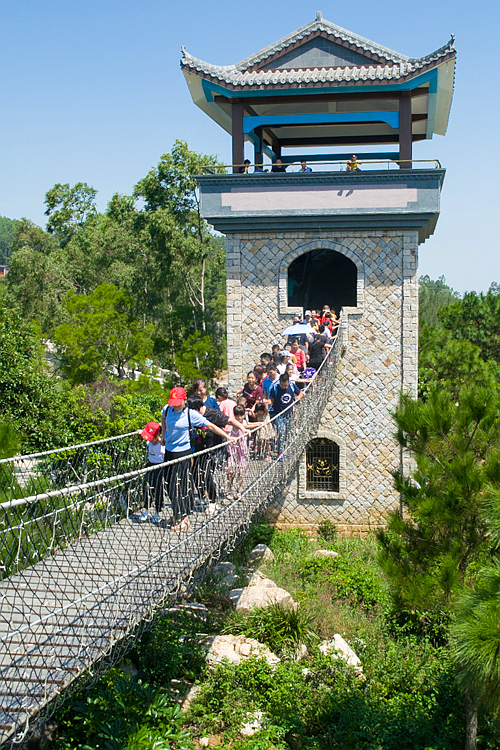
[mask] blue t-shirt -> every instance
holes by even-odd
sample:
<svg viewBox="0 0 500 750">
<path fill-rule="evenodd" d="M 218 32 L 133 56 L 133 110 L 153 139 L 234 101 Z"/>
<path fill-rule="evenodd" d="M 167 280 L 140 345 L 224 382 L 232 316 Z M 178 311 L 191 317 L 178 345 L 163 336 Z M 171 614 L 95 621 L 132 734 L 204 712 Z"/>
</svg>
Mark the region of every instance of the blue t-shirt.
<svg viewBox="0 0 500 750">
<path fill-rule="evenodd" d="M 217 410 L 220 411 L 218 403 L 215 397 L 209 396 L 208 395 L 206 399 L 203 404 L 207 407 L 209 407 Z"/>
<path fill-rule="evenodd" d="M 188 410 L 192 427 L 205 427 L 210 423 L 199 412 L 192 410 L 184 409 L 183 411 L 177 412 L 172 408 L 163 407 L 162 415 L 166 419 L 165 450 L 171 452 L 181 452 L 189 450 L 191 446 L 189 431 L 189 427 Z"/>
<path fill-rule="evenodd" d="M 273 410 L 275 415 L 279 414 L 292 404 L 295 400 L 296 395 L 300 394 L 300 390 L 295 383 L 290 383 L 285 390 L 279 387 L 279 379 L 272 389 L 270 396 L 273 400 Z M 290 409 L 286 414 L 287 416 L 291 416 L 292 410 Z"/>
<path fill-rule="evenodd" d="M 269 398 L 269 394 L 271 389 L 273 385 L 279 382 L 279 375 L 276 380 L 272 380 L 270 376 L 267 376 L 262 382 L 261 386 L 262 388 L 264 398 Z M 270 414 L 274 412 L 272 404 L 270 405 L 268 410 Z"/>
</svg>

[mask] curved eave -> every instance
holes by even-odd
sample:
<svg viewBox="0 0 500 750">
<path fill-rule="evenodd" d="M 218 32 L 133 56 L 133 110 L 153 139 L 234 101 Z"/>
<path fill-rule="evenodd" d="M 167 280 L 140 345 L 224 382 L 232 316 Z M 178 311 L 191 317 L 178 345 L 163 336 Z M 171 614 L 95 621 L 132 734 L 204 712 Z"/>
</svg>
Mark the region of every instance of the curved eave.
<svg viewBox="0 0 500 750">
<path fill-rule="evenodd" d="M 362 89 L 366 90 L 368 97 L 371 90 L 393 92 L 416 89 L 425 83 L 429 84 L 428 120 L 426 138 L 432 138 L 433 134 L 445 135 L 447 127 L 453 93 L 456 52 L 453 50 L 437 64 L 433 62 L 398 78 L 380 78 L 334 81 L 321 81 L 313 80 L 308 83 L 287 85 L 263 84 L 255 86 L 238 86 L 220 79 L 220 76 L 209 75 L 186 65 L 181 66 L 194 103 L 227 132 L 231 134 L 231 116 L 213 101 L 213 93 L 225 96 L 229 99 L 238 98 L 246 99 L 254 95 L 274 97 L 293 94 L 304 96 L 313 91 L 325 93 L 344 92 L 358 92 Z"/>
</svg>

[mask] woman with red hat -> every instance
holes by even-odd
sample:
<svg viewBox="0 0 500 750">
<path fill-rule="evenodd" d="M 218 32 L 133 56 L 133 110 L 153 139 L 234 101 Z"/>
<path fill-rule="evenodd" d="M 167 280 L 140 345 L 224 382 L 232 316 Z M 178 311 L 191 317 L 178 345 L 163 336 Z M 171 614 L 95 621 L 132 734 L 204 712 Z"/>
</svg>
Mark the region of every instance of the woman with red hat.
<svg viewBox="0 0 500 750">
<path fill-rule="evenodd" d="M 165 478 L 168 494 L 172 504 L 172 530 L 187 530 L 190 526 L 189 516 L 194 504 L 194 495 L 192 490 L 190 473 L 191 461 L 187 458 L 193 453 L 191 431 L 193 427 L 202 427 L 228 440 L 228 434 L 202 416 L 199 412 L 186 408 L 187 394 L 183 387 L 176 387 L 171 389 L 169 399 L 162 411 L 161 436 L 161 442 L 165 447 L 165 462 L 183 458 L 187 459 L 165 467 Z"/>
</svg>

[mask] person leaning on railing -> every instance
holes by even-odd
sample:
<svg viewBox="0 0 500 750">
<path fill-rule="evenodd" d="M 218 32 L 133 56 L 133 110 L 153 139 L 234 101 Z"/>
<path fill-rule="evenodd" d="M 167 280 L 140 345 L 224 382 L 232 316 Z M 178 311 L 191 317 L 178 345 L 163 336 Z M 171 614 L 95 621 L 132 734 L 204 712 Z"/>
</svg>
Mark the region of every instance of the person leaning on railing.
<svg viewBox="0 0 500 750">
<path fill-rule="evenodd" d="M 198 412 L 186 407 L 187 399 L 187 393 L 183 387 L 176 387 L 171 389 L 168 402 L 162 410 L 162 421 L 161 425 L 162 443 L 165 447 L 165 462 L 185 457 L 186 461 L 181 461 L 165 468 L 165 479 L 167 486 L 167 492 L 172 504 L 172 510 L 171 529 L 176 530 L 187 530 L 190 526 L 189 516 L 194 504 L 194 499 L 189 476 L 191 462 L 186 458 L 193 453 L 192 438 L 192 427 L 203 427 L 228 440 L 228 434 L 214 424 L 212 424 Z"/>
<path fill-rule="evenodd" d="M 361 162 L 359 162 L 356 155 L 353 155 L 349 161 L 347 162 L 346 171 L 356 172 L 360 171 L 359 166 L 360 168 Z"/>
</svg>

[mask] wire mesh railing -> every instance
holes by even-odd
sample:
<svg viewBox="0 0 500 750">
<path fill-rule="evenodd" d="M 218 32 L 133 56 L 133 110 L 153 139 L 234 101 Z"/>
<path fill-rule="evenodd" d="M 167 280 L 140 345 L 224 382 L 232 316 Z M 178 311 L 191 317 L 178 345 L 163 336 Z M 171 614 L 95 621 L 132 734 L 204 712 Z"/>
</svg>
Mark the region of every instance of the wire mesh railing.
<svg viewBox="0 0 500 750">
<path fill-rule="evenodd" d="M 130 468 L 142 468 L 144 456 L 143 444 L 136 431 L 113 437 L 27 455 L 20 455 L 0 460 L 0 504 L 12 500 L 35 495 L 77 484 L 84 483 L 121 473 Z"/>
<path fill-rule="evenodd" d="M 174 599 L 182 587 L 235 546 L 239 538 L 247 531 L 255 514 L 279 496 L 315 431 L 333 387 L 342 346 L 343 329 L 341 325 L 333 347 L 301 400 L 247 437 L 161 465 L 131 470 L 69 485 L 66 475 L 64 486 L 18 497 L 12 496 L 0 503 L 0 561 L 3 580 L 0 585 L 0 742 L 20 742 L 34 716 L 46 715 L 54 709 L 67 687 L 90 668 L 94 679 L 102 664 L 119 661 L 141 622 L 147 622 L 158 609 Z M 182 528 L 170 522 L 175 502 L 182 505 L 187 522 Z M 118 467 L 126 460 L 118 451 Z M 124 445 L 135 436 L 123 436 Z"/>
</svg>

